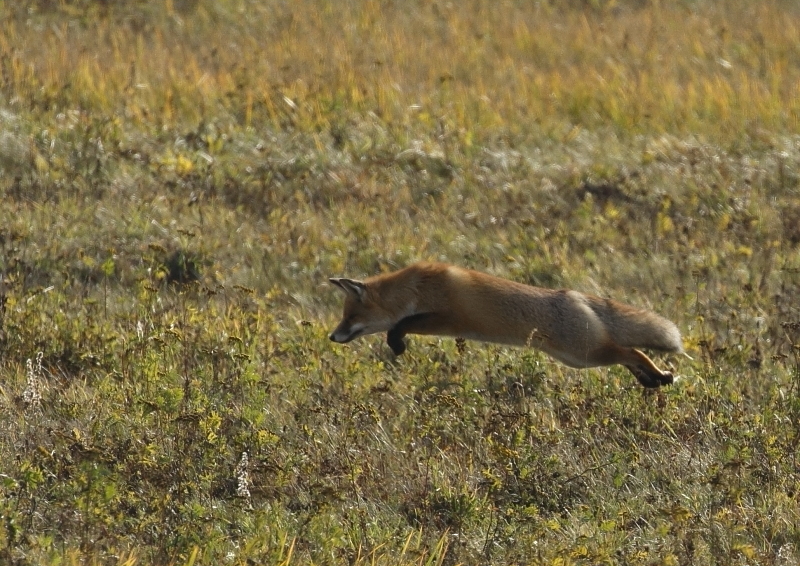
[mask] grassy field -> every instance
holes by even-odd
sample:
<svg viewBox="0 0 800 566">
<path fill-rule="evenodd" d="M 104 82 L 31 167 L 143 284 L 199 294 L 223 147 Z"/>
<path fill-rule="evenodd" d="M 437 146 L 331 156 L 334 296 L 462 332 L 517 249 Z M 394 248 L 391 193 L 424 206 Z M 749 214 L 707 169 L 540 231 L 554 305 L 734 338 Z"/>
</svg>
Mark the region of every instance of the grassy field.
<svg viewBox="0 0 800 566">
<path fill-rule="evenodd" d="M 790 1 L 521 1 L 238 0 L 30 1 L 0 3 L 0 563 L 14 565 L 386 564 L 391 565 L 519 564 L 586 565 L 794 565 L 800 561 L 800 149 L 800 8 Z M 326 339 L 341 314 L 341 295 L 326 282 L 329 276 L 363 277 L 421 260 L 443 260 L 532 284 L 574 288 L 653 309 L 679 324 L 691 359 L 671 355 L 657 360 L 681 377 L 674 386 L 645 392 L 623 367 L 571 370 L 535 351 L 415 336 L 396 360 L 378 335 L 342 347 Z"/>
</svg>

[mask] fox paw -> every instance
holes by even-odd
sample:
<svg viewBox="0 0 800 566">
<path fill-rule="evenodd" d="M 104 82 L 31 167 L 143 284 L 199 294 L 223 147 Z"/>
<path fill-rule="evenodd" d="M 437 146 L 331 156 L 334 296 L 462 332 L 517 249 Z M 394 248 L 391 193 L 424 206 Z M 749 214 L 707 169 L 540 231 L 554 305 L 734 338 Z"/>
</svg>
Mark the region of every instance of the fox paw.
<svg viewBox="0 0 800 566">
<path fill-rule="evenodd" d="M 674 381 L 674 375 L 670 372 L 658 372 L 648 371 L 638 366 L 625 366 L 637 379 L 644 388 L 657 388 L 666 385 L 671 385 Z"/>
<path fill-rule="evenodd" d="M 403 339 L 403 336 L 389 331 L 387 334 L 387 344 L 392 350 L 395 355 L 398 356 L 404 353 L 406 349 L 406 345 Z"/>
</svg>

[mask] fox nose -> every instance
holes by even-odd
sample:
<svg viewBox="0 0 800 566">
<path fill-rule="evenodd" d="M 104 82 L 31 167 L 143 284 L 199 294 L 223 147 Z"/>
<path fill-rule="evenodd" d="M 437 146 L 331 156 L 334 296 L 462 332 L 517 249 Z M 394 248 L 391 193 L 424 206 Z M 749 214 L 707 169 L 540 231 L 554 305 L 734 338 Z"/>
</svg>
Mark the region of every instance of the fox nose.
<svg viewBox="0 0 800 566">
<path fill-rule="evenodd" d="M 335 341 L 334 333 L 331 333 L 329 336 L 329 338 L 331 341 Z"/>
</svg>

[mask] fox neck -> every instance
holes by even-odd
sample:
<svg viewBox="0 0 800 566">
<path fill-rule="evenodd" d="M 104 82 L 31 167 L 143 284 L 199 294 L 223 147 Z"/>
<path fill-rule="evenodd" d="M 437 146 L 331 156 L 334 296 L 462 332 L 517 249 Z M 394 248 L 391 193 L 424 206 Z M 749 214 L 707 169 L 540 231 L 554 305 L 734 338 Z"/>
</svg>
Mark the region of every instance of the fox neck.
<svg viewBox="0 0 800 566">
<path fill-rule="evenodd" d="M 370 298 L 382 307 L 390 316 L 392 323 L 395 324 L 407 317 L 418 313 L 419 296 L 415 285 L 399 285 L 394 281 L 378 280 L 371 284 L 368 282 L 368 291 Z"/>
</svg>

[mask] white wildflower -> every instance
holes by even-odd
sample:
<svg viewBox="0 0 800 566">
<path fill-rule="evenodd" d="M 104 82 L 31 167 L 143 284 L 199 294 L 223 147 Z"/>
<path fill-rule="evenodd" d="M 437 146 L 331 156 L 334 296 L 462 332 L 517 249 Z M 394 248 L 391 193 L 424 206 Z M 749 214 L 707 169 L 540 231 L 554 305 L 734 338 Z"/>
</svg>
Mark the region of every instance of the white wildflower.
<svg viewBox="0 0 800 566">
<path fill-rule="evenodd" d="M 247 452 L 243 452 L 240 460 L 236 468 L 235 473 L 237 484 L 237 497 L 250 498 L 250 493 L 249 489 L 250 481 L 248 469 L 249 465 L 249 460 Z"/>
<path fill-rule="evenodd" d="M 37 354 L 35 366 L 31 359 L 27 359 L 26 366 L 27 370 L 26 385 L 22 395 L 23 402 L 26 408 L 32 407 L 40 409 L 42 397 L 42 391 L 44 388 L 44 376 L 42 364 L 43 354 L 41 351 Z"/>
</svg>

